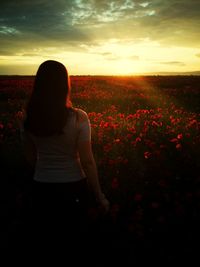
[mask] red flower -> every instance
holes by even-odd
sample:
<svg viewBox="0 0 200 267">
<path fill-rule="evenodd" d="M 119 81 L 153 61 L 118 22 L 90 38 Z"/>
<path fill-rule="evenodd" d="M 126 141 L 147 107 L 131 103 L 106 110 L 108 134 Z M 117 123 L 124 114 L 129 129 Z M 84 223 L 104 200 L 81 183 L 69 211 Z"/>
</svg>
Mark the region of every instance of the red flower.
<svg viewBox="0 0 200 267">
<path fill-rule="evenodd" d="M 1 131 L 4 127 L 4 126 L 1 122 L 0 124 L 0 129 Z"/>
<path fill-rule="evenodd" d="M 174 143 L 178 142 L 178 139 L 176 138 L 174 138 L 169 141 L 173 143 Z"/>
<path fill-rule="evenodd" d="M 142 200 L 143 197 L 142 194 L 138 193 L 136 193 L 134 197 L 134 200 L 137 202 L 143 201 Z"/>
<path fill-rule="evenodd" d="M 126 138 L 127 136 L 127 139 L 131 139 L 132 137 L 132 135 L 131 134 L 127 134 Z"/>
<path fill-rule="evenodd" d="M 110 144 L 106 144 L 106 146 L 105 144 L 103 148 L 104 152 L 108 152 L 112 149 L 112 145 Z"/>
<path fill-rule="evenodd" d="M 151 153 L 147 151 L 145 152 L 144 153 L 144 157 L 145 159 L 149 159 L 151 155 Z"/>
<path fill-rule="evenodd" d="M 117 189 L 119 187 L 119 183 L 117 178 L 113 178 L 111 186 L 113 189 Z"/>
<path fill-rule="evenodd" d="M 160 125 L 158 122 L 154 121 L 152 122 L 152 126 L 159 127 Z"/>
<path fill-rule="evenodd" d="M 177 150 L 181 150 L 182 149 L 182 145 L 181 144 L 177 144 L 176 147 Z"/>
<path fill-rule="evenodd" d="M 141 142 L 141 138 L 139 137 L 138 137 L 134 140 L 137 142 Z"/>
<path fill-rule="evenodd" d="M 177 139 L 181 140 L 183 138 L 183 134 L 182 133 L 177 135 Z"/>
</svg>

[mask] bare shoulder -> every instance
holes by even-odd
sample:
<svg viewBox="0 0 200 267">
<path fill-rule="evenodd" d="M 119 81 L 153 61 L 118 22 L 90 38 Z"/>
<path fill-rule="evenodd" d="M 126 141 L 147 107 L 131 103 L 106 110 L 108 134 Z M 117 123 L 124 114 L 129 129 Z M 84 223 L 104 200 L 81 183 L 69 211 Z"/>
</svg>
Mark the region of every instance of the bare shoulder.
<svg viewBox="0 0 200 267">
<path fill-rule="evenodd" d="M 76 107 L 76 111 L 78 115 L 78 118 L 79 122 L 83 122 L 88 120 L 88 116 L 86 112 L 84 110 L 77 108 Z"/>
</svg>

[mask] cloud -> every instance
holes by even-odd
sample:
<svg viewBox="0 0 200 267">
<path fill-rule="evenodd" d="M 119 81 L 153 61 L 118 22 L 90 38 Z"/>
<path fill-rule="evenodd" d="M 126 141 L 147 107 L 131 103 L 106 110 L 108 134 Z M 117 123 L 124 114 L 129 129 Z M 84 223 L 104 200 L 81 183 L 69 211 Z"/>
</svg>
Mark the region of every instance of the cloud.
<svg viewBox="0 0 200 267">
<path fill-rule="evenodd" d="M 196 0 L 181 0 L 183 1 L 171 0 L 166 1 L 160 0 L 153 0 L 149 1 L 141 0 L 117 0 L 113 1 L 103 0 L 57 0 L 53 1 L 45 0 L 36 0 L 32 1 L 22 0 L 1 0 L 0 17 L 0 39 L 2 52 L 5 51 L 4 55 L 13 54 L 14 49 L 16 53 L 27 54 L 32 54 L 34 49 L 37 47 L 41 53 L 48 47 L 54 47 L 58 50 L 84 51 L 87 52 L 88 47 L 101 43 L 105 43 L 109 40 L 114 38 L 120 41 L 126 42 L 130 41 L 134 43 L 144 39 L 157 42 L 165 46 L 186 46 L 199 47 L 200 33 L 199 29 L 200 25 L 200 1 Z M 107 58 L 114 59 L 115 55 L 107 55 Z M 137 60 L 137 56 L 133 56 L 132 60 Z"/>
<path fill-rule="evenodd" d="M 72 1 L 68 0 L 59 0 L 55 1 L 43 0 L 27 1 L 23 0 L 7 1 L 3 0 L 1 3 L 0 15 L 1 19 L 0 23 L 1 27 L 5 27 L 8 29 L 14 29 L 23 34 L 25 38 L 28 34 L 42 38 L 57 39 L 57 41 L 78 41 L 88 42 L 96 36 L 94 29 L 99 28 L 98 35 L 98 39 L 104 38 L 104 33 L 111 32 L 111 37 L 116 36 L 119 38 L 145 38 L 156 39 L 162 41 L 175 41 L 191 35 L 194 40 L 197 35 L 199 36 L 198 26 L 200 26 L 199 9 L 200 11 L 200 1 L 193 0 L 192 2 L 187 0 L 179 1 L 174 0 L 164 1 L 159 0 L 147 1 L 117 0 L 113 1 L 101 0 L 76 0 Z"/>
<path fill-rule="evenodd" d="M 129 59 L 133 60 L 137 60 L 135 61 L 139 60 L 139 56 L 135 55 L 133 55 L 129 57 Z"/>
<path fill-rule="evenodd" d="M 99 52 L 101 53 L 97 53 L 102 56 L 107 60 L 118 60 L 122 58 L 114 53 L 110 52 Z"/>
<path fill-rule="evenodd" d="M 0 22 L 0 38 L 6 39 L 5 34 L 7 34 L 9 39 L 11 33 L 16 32 L 21 33 L 24 39 L 28 37 L 43 41 L 45 38 L 52 42 L 54 41 L 58 42 L 67 41 L 86 41 L 91 40 L 84 31 L 80 30 L 72 25 L 72 20 L 73 14 L 71 13 L 73 1 L 54 1 L 54 5 L 51 1 L 23 1 L 2 1 L 1 5 L 0 14 L 1 19 Z"/>
<path fill-rule="evenodd" d="M 11 27 L 5 26 L 0 26 L 0 34 L 7 35 L 13 35 L 20 34 L 20 32 L 16 29 Z"/>
<path fill-rule="evenodd" d="M 173 0 L 167 1 L 156 0 L 151 2 L 148 8 L 152 8 L 155 12 L 155 16 L 148 17 L 144 17 L 140 22 L 141 28 L 145 30 L 147 36 L 147 31 L 149 31 L 151 40 L 157 40 L 161 43 L 167 44 L 184 46 L 191 45 L 195 45 L 199 44 L 200 34 L 198 29 L 200 25 L 200 1 L 186 1 L 188 0 L 179 1 Z"/>
<path fill-rule="evenodd" d="M 200 57 L 200 53 L 195 55 L 197 56 L 195 57 Z"/>
<path fill-rule="evenodd" d="M 176 61 L 170 61 L 166 62 L 160 62 L 160 64 L 169 65 L 173 65 L 176 66 L 174 65 L 179 66 L 185 66 L 185 63 L 184 62 Z"/>
<path fill-rule="evenodd" d="M 13 56 L 17 54 L 13 51 L 4 49 L 2 50 L 0 50 L 0 56 Z"/>
</svg>

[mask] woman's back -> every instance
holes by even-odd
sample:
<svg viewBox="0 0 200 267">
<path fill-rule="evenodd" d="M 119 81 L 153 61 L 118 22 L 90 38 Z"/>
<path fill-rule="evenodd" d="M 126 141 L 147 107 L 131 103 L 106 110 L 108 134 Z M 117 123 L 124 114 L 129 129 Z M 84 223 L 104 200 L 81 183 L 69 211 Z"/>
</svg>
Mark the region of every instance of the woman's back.
<svg viewBox="0 0 200 267">
<path fill-rule="evenodd" d="M 84 173 L 82 169 L 77 151 L 77 145 L 79 141 L 90 141 L 90 134 L 89 119 L 82 122 L 79 122 L 77 118 L 79 113 L 85 112 L 81 110 L 70 109 L 67 116 L 67 120 L 65 125 L 61 134 L 57 134 L 47 137 L 37 137 L 31 134 L 31 138 L 35 144 L 37 152 L 36 168 L 35 169 L 34 180 L 42 182 L 65 182 L 69 182 L 78 181 L 85 177 Z"/>
</svg>

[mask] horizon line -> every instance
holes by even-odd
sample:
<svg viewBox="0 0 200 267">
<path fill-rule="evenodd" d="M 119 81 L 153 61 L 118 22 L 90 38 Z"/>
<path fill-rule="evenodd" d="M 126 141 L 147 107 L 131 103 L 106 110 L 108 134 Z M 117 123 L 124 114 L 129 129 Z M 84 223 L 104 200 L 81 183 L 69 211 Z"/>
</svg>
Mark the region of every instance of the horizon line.
<svg viewBox="0 0 200 267">
<path fill-rule="evenodd" d="M 133 73 L 121 74 L 85 74 L 69 74 L 69 76 L 166 76 L 170 75 L 171 76 L 176 75 L 174 76 L 181 75 L 195 75 L 199 76 L 200 74 L 200 70 L 196 70 L 192 71 L 164 71 L 140 72 Z M 0 76 L 36 76 L 36 72 L 35 74 L 1 74 L 0 72 Z"/>
<path fill-rule="evenodd" d="M 124 74 L 72 74 L 68 76 L 108 76 L 106 77 L 111 76 L 109 77 L 116 76 L 120 76 L 125 77 L 125 76 L 129 77 L 136 76 L 200 76 L 200 69 L 199 71 L 195 71 L 179 72 L 166 72 L 146 72 L 142 73 Z M 0 74 L 1 78 L 3 76 L 27 76 L 32 77 L 36 76 L 36 74 Z"/>
</svg>

